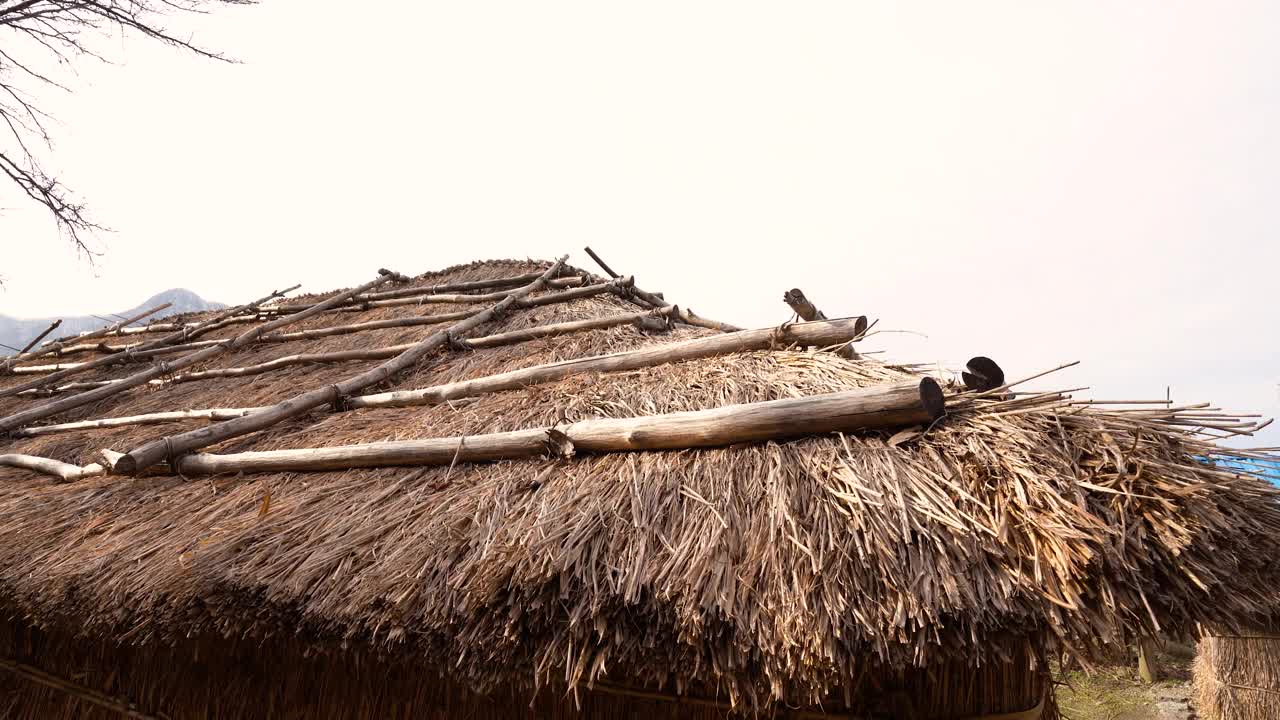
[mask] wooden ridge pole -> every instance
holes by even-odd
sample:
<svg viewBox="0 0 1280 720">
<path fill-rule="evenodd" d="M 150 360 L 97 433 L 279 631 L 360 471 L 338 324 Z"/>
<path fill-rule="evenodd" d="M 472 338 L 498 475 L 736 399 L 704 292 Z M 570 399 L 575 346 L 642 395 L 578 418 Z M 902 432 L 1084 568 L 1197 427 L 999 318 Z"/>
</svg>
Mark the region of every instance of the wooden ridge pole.
<svg viewBox="0 0 1280 720">
<path fill-rule="evenodd" d="M 164 347 L 211 329 L 225 319 L 298 288 L 299 284 L 293 287 L 273 292 L 267 296 L 248 304 L 235 307 L 221 312 L 209 320 L 189 328 L 185 327 L 178 331 L 147 343 L 125 350 L 123 355 L 117 355 L 101 358 L 53 372 L 40 378 L 17 385 L 0 389 L 0 398 L 17 395 L 55 383 L 67 377 L 101 367 L 129 362 L 129 352 L 142 352 Z"/>
<path fill-rule="evenodd" d="M 792 346 L 830 347 L 858 340 L 866 323 L 864 317 L 746 331 L 648 347 L 636 350 L 557 362 L 432 387 L 352 397 L 343 404 L 346 409 L 403 407 L 435 404 L 456 399 L 551 382 L 580 373 L 622 371 L 732 353 Z M 152 413 L 129 417 L 109 418 L 27 428 L 14 432 L 15 437 L 29 437 L 67 431 L 129 425 L 155 424 L 188 419 L 206 419 L 204 414 L 224 412 L 217 409 Z M 243 408 L 244 415 L 266 407 Z M 228 419 L 214 416 L 210 420 Z"/>
<path fill-rule="evenodd" d="M 394 407 L 435 404 L 449 400 L 550 382 L 581 373 L 624 371 L 714 356 L 796 345 L 826 347 L 843 344 L 858 339 L 866 318 L 851 318 L 729 333 L 611 354 L 574 359 L 420 389 L 395 391 L 352 398 L 346 402 L 349 408 Z"/>
<path fill-rule="evenodd" d="M 478 435 L 317 448 L 219 454 L 191 454 L 174 457 L 173 467 L 182 474 L 214 474 L 234 472 L 312 471 L 373 467 L 438 465 L 560 455 L 571 456 L 577 452 L 600 453 L 716 447 L 739 443 L 778 440 L 829 433 L 893 428 L 931 423 L 945 415 L 942 388 L 928 376 L 920 380 L 812 396 L 724 406 L 711 409 L 627 418 L 590 419 L 562 426 Z M 123 455 L 115 461 L 114 472 L 131 473 Z"/>
<path fill-rule="evenodd" d="M 0 366 L 0 373 L 6 372 L 15 364 L 51 354 L 57 354 L 63 346 L 60 342 L 54 342 L 46 345 L 40 349 L 20 354 L 6 358 Z M 112 332 L 170 307 L 172 303 L 164 303 L 108 327 L 85 334 L 81 339 L 89 339 L 108 335 Z"/>
<path fill-rule="evenodd" d="M 337 384 L 314 389 L 277 404 L 243 417 L 151 442 L 130 452 L 116 463 L 116 468 L 126 474 L 133 475 L 164 460 L 176 458 L 184 453 L 269 427 L 289 418 L 302 414 L 322 405 L 338 403 L 354 392 L 382 382 L 415 365 L 429 353 L 460 335 L 503 314 L 523 297 L 537 290 L 558 273 L 567 259 L 567 254 L 551 265 L 538 279 L 507 296 L 495 305 L 432 335 L 389 361 Z"/>
<path fill-rule="evenodd" d="M 161 362 L 150 368 L 102 387 L 41 405 L 0 419 L 0 435 L 28 424 L 86 404 L 92 403 L 206 360 L 224 352 L 237 349 L 255 341 L 264 332 L 293 323 L 322 312 L 353 295 L 393 279 L 394 274 L 382 274 L 378 278 L 355 289 L 339 294 L 304 311 L 253 328 L 237 337 L 178 358 L 171 363 Z M 93 364 L 89 363 L 71 372 L 78 372 Z M 43 379 L 47 380 L 59 374 L 55 373 Z M 102 360 L 115 360 L 115 355 Z"/>
<path fill-rule="evenodd" d="M 13 431 L 12 436 L 18 438 L 37 437 L 60 432 L 130 426 L 162 424 L 187 420 L 198 420 L 223 421 L 246 415 L 262 408 L 215 408 L 211 409 L 159 412 L 140 415 L 90 420 L 55 425 L 30 427 Z"/>
</svg>

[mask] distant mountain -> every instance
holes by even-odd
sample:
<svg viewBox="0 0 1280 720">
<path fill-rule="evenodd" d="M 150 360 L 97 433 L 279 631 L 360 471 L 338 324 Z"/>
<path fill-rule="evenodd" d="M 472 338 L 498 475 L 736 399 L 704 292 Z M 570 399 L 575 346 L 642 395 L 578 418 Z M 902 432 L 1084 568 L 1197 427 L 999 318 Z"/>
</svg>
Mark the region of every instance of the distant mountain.
<svg viewBox="0 0 1280 720">
<path fill-rule="evenodd" d="M 226 308 L 225 304 L 205 300 L 195 293 L 185 288 L 173 288 L 154 295 L 135 307 L 115 313 L 124 317 L 132 317 L 152 307 L 166 303 L 172 303 L 170 307 L 139 322 L 144 324 L 157 318 L 189 312 Z M 52 323 L 55 318 L 44 318 L 24 319 L 0 315 L 0 343 L 20 349 Z M 110 323 L 91 316 L 69 317 L 63 318 L 63 323 L 50 337 L 59 337 L 99 329 L 119 320 L 104 312 L 103 317 L 110 318 Z M 12 354 L 11 350 L 0 348 L 0 356 Z"/>
</svg>

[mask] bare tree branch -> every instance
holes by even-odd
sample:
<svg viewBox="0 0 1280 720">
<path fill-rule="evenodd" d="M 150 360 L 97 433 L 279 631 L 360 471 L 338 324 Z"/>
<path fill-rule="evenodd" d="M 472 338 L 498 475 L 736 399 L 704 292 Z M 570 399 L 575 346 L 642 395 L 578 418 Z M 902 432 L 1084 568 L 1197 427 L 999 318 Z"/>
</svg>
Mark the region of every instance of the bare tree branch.
<svg viewBox="0 0 1280 720">
<path fill-rule="evenodd" d="M 167 17 L 205 13 L 220 6 L 253 4 L 257 0 L 0 0 L 0 122 L 0 171 L 25 198 L 46 208 L 53 216 L 61 233 L 90 260 L 96 254 L 85 241 L 88 235 L 105 229 L 90 218 L 85 205 L 57 178 L 43 170 L 36 153 L 36 144 L 49 153 L 54 148 L 46 125 L 52 118 L 38 107 L 35 94 L 23 87 L 24 83 L 49 91 L 70 92 L 70 88 L 43 69 L 47 64 L 74 71 L 76 64 L 87 59 L 106 61 L 90 44 L 96 40 L 133 32 L 172 47 L 210 59 L 231 62 L 230 58 L 178 36 L 161 23 Z M 6 37 L 19 42 L 6 42 Z"/>
</svg>

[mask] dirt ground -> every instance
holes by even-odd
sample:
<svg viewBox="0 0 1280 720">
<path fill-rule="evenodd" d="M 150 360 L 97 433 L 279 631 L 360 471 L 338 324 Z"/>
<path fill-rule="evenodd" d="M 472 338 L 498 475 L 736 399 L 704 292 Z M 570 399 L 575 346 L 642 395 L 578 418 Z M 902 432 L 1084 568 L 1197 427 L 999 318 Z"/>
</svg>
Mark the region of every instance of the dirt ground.
<svg viewBox="0 0 1280 720">
<path fill-rule="evenodd" d="M 1077 670 L 1066 673 L 1062 678 L 1066 685 L 1059 687 L 1057 697 L 1063 716 L 1069 720 L 1195 720 L 1197 716 L 1192 703 L 1190 679 L 1190 668 L 1194 653 L 1194 647 L 1169 642 L 1155 657 L 1161 674 L 1157 683 L 1148 684 L 1137 678 L 1136 658 L 1110 666 L 1097 668 L 1092 674 Z"/>
</svg>

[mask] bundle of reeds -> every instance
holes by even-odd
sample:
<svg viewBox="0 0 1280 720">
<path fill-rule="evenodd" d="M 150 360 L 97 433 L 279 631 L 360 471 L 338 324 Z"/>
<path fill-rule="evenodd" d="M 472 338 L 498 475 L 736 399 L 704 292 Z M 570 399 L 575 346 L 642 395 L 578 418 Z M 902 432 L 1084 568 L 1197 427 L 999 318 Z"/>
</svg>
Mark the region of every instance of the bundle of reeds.
<svg viewBox="0 0 1280 720">
<path fill-rule="evenodd" d="M 1259 629 L 1254 631 L 1235 634 L 1209 634 L 1200 640 L 1193 668 L 1193 680 L 1199 713 L 1206 720 L 1273 720 L 1280 717 L 1280 632 Z"/>
</svg>

